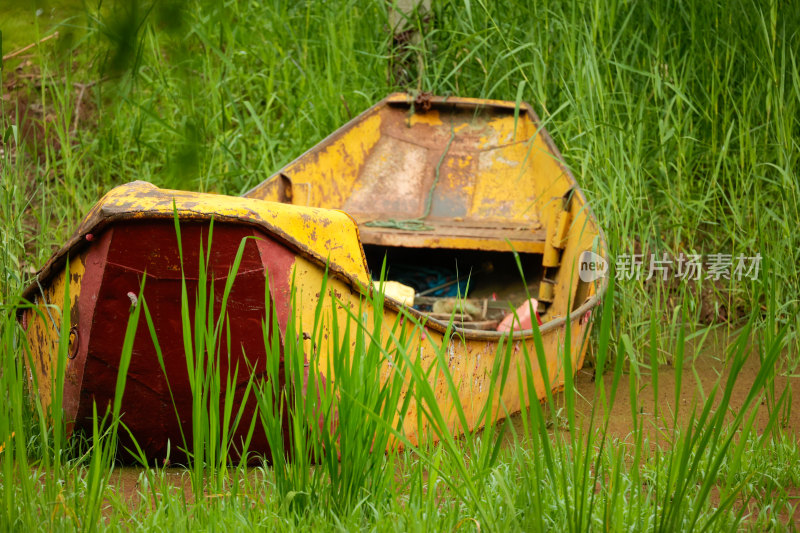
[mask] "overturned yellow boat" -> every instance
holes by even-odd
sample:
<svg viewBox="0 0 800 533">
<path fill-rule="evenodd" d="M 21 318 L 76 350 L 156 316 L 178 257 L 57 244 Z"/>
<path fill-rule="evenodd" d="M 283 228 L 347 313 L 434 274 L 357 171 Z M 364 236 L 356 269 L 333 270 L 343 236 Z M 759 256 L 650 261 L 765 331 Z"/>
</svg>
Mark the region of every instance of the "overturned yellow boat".
<svg viewBox="0 0 800 533">
<path fill-rule="evenodd" d="M 149 457 L 165 457 L 168 442 L 181 442 L 180 425 L 191 421 L 191 393 L 187 379 L 180 328 L 181 264 L 173 216 L 179 217 L 188 290 L 196 292 L 200 250 L 213 218 L 213 242 L 206 258 L 213 278 L 226 279 L 241 241 L 248 236 L 229 298 L 231 363 L 258 373 L 266 371 L 262 325 L 266 318 L 264 295 L 268 288 L 283 336 L 292 310 L 292 293 L 301 309 L 316 309 L 324 276 L 342 306 L 326 302 L 328 313 L 338 313 L 346 320 L 346 307 L 358 308 L 385 264 L 394 292 L 388 291 L 383 310 L 386 324 L 394 324 L 401 311 L 425 326 L 418 345 L 422 362 L 432 364 L 450 322 L 456 334 L 449 340 L 448 361 L 469 426 L 474 427 L 493 387 L 488 387 L 499 341 L 508 337 L 511 309 L 529 310 L 528 296 L 534 296 L 539 315 L 513 324 L 511 366 L 522 369 L 524 353 L 535 354 L 532 328 L 540 326 L 551 387 L 561 388 L 566 373 L 573 373 L 583 364 L 591 313 L 604 289 L 605 240 L 584 196 L 532 109 L 524 104 L 461 98 L 420 97 L 399 94 L 383 99 L 241 198 L 160 189 L 141 181 L 115 188 L 92 209 L 68 243 L 49 260 L 23 295 L 35 305 L 20 316 L 31 346 L 33 366 L 44 402 L 49 402 L 48 378 L 56 365 L 59 324 L 65 284 L 70 283 L 70 342 L 64 387 L 64 408 L 67 419 L 82 427 L 91 423 L 92 404 L 104 405 L 113 398 L 121 345 L 131 307 L 145 277 L 145 294 L 163 350 L 163 371 L 146 327 L 137 333 L 122 409 L 125 423 Z M 498 417 L 520 410 L 527 395 L 510 379 L 503 389 Z M 458 427 L 449 391 L 439 386 L 441 407 L 450 427 Z M 412 443 L 418 441 L 416 416 L 408 416 L 403 430 Z M 250 450 L 268 452 L 265 440 L 255 436 Z M 314 312 L 304 312 L 300 326 L 311 331 Z M 547 394 L 540 374 L 534 381 L 540 399 Z M 571 334 L 569 359 L 563 353 L 567 329 Z M 239 386 L 249 378 L 241 372 Z"/>
</svg>

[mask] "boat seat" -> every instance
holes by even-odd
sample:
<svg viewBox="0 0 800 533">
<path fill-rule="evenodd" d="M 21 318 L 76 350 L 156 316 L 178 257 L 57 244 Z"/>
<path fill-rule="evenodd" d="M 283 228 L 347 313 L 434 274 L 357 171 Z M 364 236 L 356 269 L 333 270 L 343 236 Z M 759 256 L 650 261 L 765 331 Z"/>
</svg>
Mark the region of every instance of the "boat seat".
<svg viewBox="0 0 800 533">
<path fill-rule="evenodd" d="M 430 229 L 417 230 L 401 228 L 366 226 L 367 220 L 357 220 L 362 244 L 420 248 L 463 249 L 498 251 L 510 251 L 509 243 L 519 253 L 543 253 L 546 239 L 546 232 L 544 228 L 532 229 L 531 225 L 510 222 L 460 221 L 447 220 L 441 221 L 427 219 L 423 221 Z"/>
</svg>

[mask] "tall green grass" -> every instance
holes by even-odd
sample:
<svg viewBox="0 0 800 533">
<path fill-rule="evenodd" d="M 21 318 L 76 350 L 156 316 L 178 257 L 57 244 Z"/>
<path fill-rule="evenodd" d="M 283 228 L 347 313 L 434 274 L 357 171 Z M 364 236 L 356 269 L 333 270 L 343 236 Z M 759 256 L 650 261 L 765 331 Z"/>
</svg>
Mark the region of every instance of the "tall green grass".
<svg viewBox="0 0 800 533">
<path fill-rule="evenodd" d="M 587 421 L 578 418 L 576 382 L 567 378 L 562 396 L 566 423 L 562 422 L 553 391 L 540 403 L 532 383 L 536 375 L 548 375 L 541 337 L 535 329 L 533 350 L 521 343 L 525 365 L 511 368 L 512 343 L 499 343 L 490 382 L 499 394 L 514 379 L 531 407 L 520 414 L 521 425 L 495 424 L 492 417 L 506 407 L 489 402 L 480 413 L 483 430 L 469 430 L 447 359 L 447 346 L 459 338 L 448 333 L 429 367 L 422 366 L 415 347 L 423 330 L 420 324 L 383 323 L 381 294 L 376 292 L 348 312 L 344 324 L 333 310 L 345 304 L 322 284 L 312 335 L 304 339 L 300 316 L 305 310 L 295 307 L 283 337 L 267 291 L 263 333 L 268 364 L 266 374 L 248 378 L 258 409 L 252 421 L 240 420 L 241 410 L 228 400 L 236 369 L 223 374 L 218 358 L 231 355 L 229 344 L 198 357 L 195 342 L 209 348 L 228 319 L 223 302 L 217 314 L 203 282 L 182 297 L 184 308 L 193 300 L 196 313 L 181 313 L 187 346 L 187 372 L 197 378 L 190 392 L 194 402 L 191 427 L 182 429 L 193 441 L 184 444 L 190 460 L 186 471 L 194 498 L 187 501 L 169 485 L 164 467 L 148 466 L 143 455 L 138 504 L 113 496 L 111 480 L 117 449 L 117 434 L 125 427 L 122 400 L 134 337 L 139 326 L 154 330 L 143 289 L 132 312 L 122 346 L 115 398 L 110 406 L 95 406 L 91 431 L 83 452 L 69 445 L 60 415 L 58 371 L 54 373 L 52 411 L 45 412 L 36 394 L 27 396 L 26 340 L 13 315 L 4 317 L 4 366 L 0 380 L 8 396 L 0 411 L 3 524 L 29 528 L 97 529 L 109 515 L 130 524 L 163 527 L 179 517 L 187 527 L 203 527 L 215 521 L 328 529 L 325 516 L 341 527 L 368 527 L 395 516 L 391 529 L 467 527 L 484 530 L 616 529 L 723 530 L 742 523 L 747 502 L 764 496 L 753 486 L 754 480 L 774 488 L 760 476 L 751 451 L 773 449 L 797 464 L 797 447 L 789 447 L 779 421 L 786 395 L 778 397 L 763 433 L 754 431 L 755 412 L 769 391 L 769 382 L 786 342 L 786 331 L 779 331 L 769 344 L 749 345 L 756 312 L 731 346 L 727 372 L 693 408 L 687 423 L 672 414 L 654 413 L 655 424 L 664 423 L 664 440 L 646 429 L 637 395 L 643 373 L 657 390 L 659 367 L 654 353 L 648 366 L 630 359 L 632 433 L 628 443 L 608 439 L 606 429 L 624 370 L 624 345 L 612 343 L 615 283 L 611 283 L 597 327 L 598 371 L 613 361 L 610 387 L 601 379 L 596 380 L 594 409 Z M 264 431 L 271 449 L 263 468 L 247 468 L 247 444 L 235 450 L 230 437 L 238 423 L 250 424 L 249 432 Z M 747 357 L 760 357 L 758 372 L 740 410 L 731 414 L 727 406 Z M 461 426 L 448 427 L 436 389 L 441 375 Z M 423 432 L 419 444 L 410 443 L 402 429 L 412 397 L 416 403 L 417 425 Z M 333 341 L 326 360 L 318 351 L 325 328 Z M 200 278 L 206 272 L 211 240 L 199 255 Z M 683 337 L 681 333 L 675 369 L 684 365 Z M 59 363 L 65 366 L 67 333 L 63 331 Z M 236 258 L 222 298 L 229 294 L 237 268 Z M 748 518 L 763 527 L 775 518 L 767 515 Z M 391 442 L 404 445 L 404 451 L 385 451 Z M 785 506 L 791 497 L 786 492 L 775 500 Z M 676 400 L 684 391 L 678 378 L 674 392 Z M 569 343 L 559 349 L 568 363 Z M 388 377 L 381 372 L 387 361 L 392 363 Z M 61 324 L 69 324 L 68 310 L 63 311 Z M 719 500 L 710 505 L 712 490 Z"/>
<path fill-rule="evenodd" d="M 405 419 L 412 395 L 410 390 L 402 397 L 403 387 L 407 380 L 403 355 L 411 349 L 411 339 L 402 327 L 400 317 L 392 324 L 384 324 L 382 294 L 376 293 L 360 302 L 358 309 L 350 309 L 327 289 L 327 280 L 320 289 L 320 301 L 314 310 L 314 326 L 306 344 L 301 327 L 303 309 L 296 308 L 296 299 L 282 340 L 275 312 L 271 316 L 271 324 L 265 321 L 264 336 L 268 357 L 268 376 L 256 389 L 259 417 L 270 446 L 270 460 L 278 493 L 291 509 L 329 508 L 337 514 L 346 515 L 363 506 L 365 499 L 379 501 L 391 498 L 396 466 L 394 454 L 384 455 Z M 344 323 L 334 310 L 342 306 L 348 311 Z M 320 346 L 330 346 L 330 353 L 322 354 Z M 282 342 L 284 359 L 280 360 L 279 346 Z M 388 364 L 389 374 L 384 376 L 382 370 Z M 391 333 L 389 338 L 384 337 L 387 327 Z"/>
<path fill-rule="evenodd" d="M 174 401 L 174 393 L 169 383 L 164 358 L 152 316 L 148 310 L 146 299 L 142 301 L 147 324 L 161 370 L 165 377 L 182 438 L 180 450 L 187 455 L 195 499 L 201 500 L 207 490 L 219 493 L 228 489 L 229 473 L 235 456 L 247 458 L 249 445 L 255 426 L 250 422 L 244 441 L 237 442 L 234 435 L 244 419 L 244 413 L 252 391 L 254 373 L 250 372 L 242 394 L 237 398 L 237 377 L 250 369 L 239 367 L 238 358 L 235 365 L 231 365 L 232 349 L 227 304 L 244 252 L 246 240 L 241 242 L 226 278 L 218 314 L 215 310 L 215 282 L 209 271 L 213 233 L 213 219 L 209 227 L 206 246 L 200 245 L 196 295 L 190 296 L 187 286 L 179 219 L 175 211 L 175 226 L 181 266 L 181 310 L 182 340 L 189 386 L 192 397 L 191 428 L 183 428 Z M 137 448 L 137 455 L 142 465 L 147 466 L 147 457 Z M 194 313 L 189 312 L 193 301 Z"/>
<path fill-rule="evenodd" d="M 2 438 L 0 456 L 3 474 L 2 490 L 3 504 L 0 522 L 9 528 L 32 530 L 59 528 L 78 528 L 91 532 L 97 527 L 117 451 L 117 439 L 122 421 L 122 400 L 141 308 L 137 305 L 132 311 L 120 349 L 120 357 L 113 401 L 110 405 L 93 405 L 92 431 L 86 450 L 80 450 L 75 436 L 69 442 L 63 407 L 63 391 L 69 346 L 70 308 L 54 309 L 60 321 L 57 349 L 49 375 L 50 404 L 45 407 L 37 391 L 46 386 L 37 381 L 42 378 L 34 372 L 30 349 L 17 318 L 18 306 L 5 307 L 2 320 L 3 336 L 3 367 L 0 373 L 0 385 L 5 395 L 0 416 L 0 434 Z M 69 283 L 65 283 L 63 302 L 70 302 Z M 69 280 L 69 268 L 67 263 L 66 276 Z"/>
</svg>

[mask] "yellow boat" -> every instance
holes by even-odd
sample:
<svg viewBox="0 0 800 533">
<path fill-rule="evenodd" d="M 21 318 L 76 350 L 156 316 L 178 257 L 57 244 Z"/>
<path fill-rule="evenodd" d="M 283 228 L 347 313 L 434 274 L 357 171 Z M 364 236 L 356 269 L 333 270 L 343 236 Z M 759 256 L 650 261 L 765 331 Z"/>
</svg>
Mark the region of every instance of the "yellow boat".
<svg viewBox="0 0 800 533">
<path fill-rule="evenodd" d="M 218 280 L 226 277 L 242 239 L 249 236 L 229 300 L 232 362 L 247 363 L 258 373 L 265 371 L 261 323 L 265 318 L 264 296 L 267 283 L 283 335 L 289 318 L 293 290 L 300 309 L 315 309 L 327 267 L 330 274 L 328 285 L 345 305 L 357 307 L 386 260 L 388 277 L 401 292 L 388 291 L 383 310 L 385 323 L 393 324 L 402 309 L 425 325 L 418 349 L 424 365 L 432 364 L 449 322 L 454 319 L 454 335 L 448 347 L 450 367 L 469 426 L 474 428 L 491 389 L 488 385 L 498 344 L 508 334 L 510 308 L 528 309 L 528 293 L 536 298 L 550 384 L 555 390 L 583 364 L 592 311 L 605 288 L 606 245 L 601 230 L 583 194 L 533 110 L 527 104 L 463 98 L 422 97 L 394 94 L 376 104 L 245 195 L 236 197 L 159 189 L 140 181 L 114 188 L 90 211 L 70 241 L 49 260 L 23 295 L 35 306 L 20 316 L 31 346 L 33 366 L 45 405 L 50 401 L 49 377 L 56 365 L 58 331 L 65 286 L 69 282 L 71 328 L 64 388 L 64 415 L 78 426 L 90 424 L 93 400 L 102 406 L 113 398 L 121 344 L 131 306 L 146 275 L 145 297 L 154 316 L 174 405 L 146 327 L 138 328 L 123 405 L 126 424 L 149 457 L 165 457 L 168 441 L 181 442 L 175 412 L 184 425 L 191 419 L 191 394 L 186 373 L 180 325 L 181 268 L 173 217 L 179 216 L 189 292 L 196 291 L 199 252 L 213 217 L 214 233 L 209 270 Z M 511 369 L 524 367 L 523 353 L 535 354 L 532 318 L 513 325 Z M 500 416 L 520 410 L 528 397 L 513 378 L 503 388 Z M 449 427 L 458 427 L 446 387 L 436 387 Z M 403 431 L 412 443 L 419 439 L 413 403 Z M 565 369 L 563 351 L 568 321 L 572 367 Z M 313 311 L 302 314 L 303 332 L 313 328 Z M 539 374 L 534 381 L 539 398 L 545 397 L 544 379 Z M 346 311 L 326 301 L 327 311 L 346 319 Z M 266 442 L 256 437 L 250 449 L 267 452 Z M 514 252 L 524 272 L 523 281 Z"/>
</svg>

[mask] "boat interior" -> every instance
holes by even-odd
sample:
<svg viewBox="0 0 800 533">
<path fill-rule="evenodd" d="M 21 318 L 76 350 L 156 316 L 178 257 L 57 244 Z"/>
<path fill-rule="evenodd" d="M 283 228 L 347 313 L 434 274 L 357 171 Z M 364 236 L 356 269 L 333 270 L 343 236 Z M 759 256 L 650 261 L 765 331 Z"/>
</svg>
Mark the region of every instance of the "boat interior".
<svg viewBox="0 0 800 533">
<path fill-rule="evenodd" d="M 509 102 L 432 97 L 422 100 L 398 93 L 373 106 L 248 193 L 248 197 L 345 211 L 356 221 L 372 278 L 378 280 L 385 262 L 386 278 L 414 289 L 414 308 L 435 320 L 446 322 L 452 317 L 463 329 L 495 330 L 509 311 L 527 303 L 528 295 L 538 299 L 540 318 L 545 321 L 570 313 L 586 300 L 594 290 L 578 280 L 578 276 L 562 272 L 561 259 L 575 261 L 582 250 L 590 249 L 598 231 L 574 179 L 563 166 L 558 153 L 530 107 Z"/>
<path fill-rule="evenodd" d="M 495 330 L 511 308 L 520 307 L 530 297 L 537 297 L 542 275 L 541 256 L 534 254 L 520 254 L 518 264 L 513 254 L 493 251 L 388 247 L 375 245 L 363 245 L 371 275 L 377 281 L 385 269 L 384 277 L 388 280 L 396 281 L 414 289 L 413 307 L 432 318 L 446 323 L 452 318 L 459 327 L 468 329 Z"/>
</svg>

